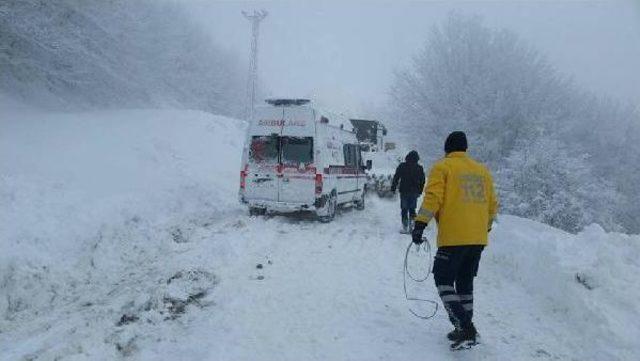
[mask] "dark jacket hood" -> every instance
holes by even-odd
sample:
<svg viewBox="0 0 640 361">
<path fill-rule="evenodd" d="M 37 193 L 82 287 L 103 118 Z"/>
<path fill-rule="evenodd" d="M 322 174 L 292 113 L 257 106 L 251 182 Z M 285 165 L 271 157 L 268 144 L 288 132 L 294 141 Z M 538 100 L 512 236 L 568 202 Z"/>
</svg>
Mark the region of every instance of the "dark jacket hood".
<svg viewBox="0 0 640 361">
<path fill-rule="evenodd" d="M 419 159 L 419 156 L 417 151 L 413 150 L 406 155 L 405 160 L 408 163 L 417 163 Z"/>
</svg>

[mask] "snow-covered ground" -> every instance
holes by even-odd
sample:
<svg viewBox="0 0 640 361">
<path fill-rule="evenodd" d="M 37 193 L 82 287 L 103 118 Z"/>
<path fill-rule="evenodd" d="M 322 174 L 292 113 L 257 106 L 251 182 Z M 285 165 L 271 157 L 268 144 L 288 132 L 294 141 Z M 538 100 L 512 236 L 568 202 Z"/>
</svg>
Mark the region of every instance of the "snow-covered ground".
<svg viewBox="0 0 640 361">
<path fill-rule="evenodd" d="M 402 286 L 404 252 L 410 239 L 398 233 L 398 207 L 396 202 L 369 197 L 366 211 L 346 210 L 331 224 L 323 224 L 301 217 L 250 218 L 237 200 L 240 156 L 245 124 L 241 121 L 193 111 L 145 110 L 65 114 L 45 113 L 14 107 L 2 107 L 0 115 L 0 360 L 111 360 L 121 358 L 137 360 L 567 360 L 636 360 L 640 355 L 640 281 L 640 237 L 606 233 L 595 224 L 576 236 L 517 217 L 502 216 L 483 257 L 476 285 L 476 323 L 483 341 L 475 350 L 451 353 L 444 335 L 451 328 L 442 309 L 433 320 L 421 321 L 408 313 L 408 306 L 427 312 L 426 304 L 410 305 L 404 298 Z M 431 280 L 409 290 L 416 296 L 437 299 Z M 413 253 L 409 263 L 419 261 Z"/>
</svg>

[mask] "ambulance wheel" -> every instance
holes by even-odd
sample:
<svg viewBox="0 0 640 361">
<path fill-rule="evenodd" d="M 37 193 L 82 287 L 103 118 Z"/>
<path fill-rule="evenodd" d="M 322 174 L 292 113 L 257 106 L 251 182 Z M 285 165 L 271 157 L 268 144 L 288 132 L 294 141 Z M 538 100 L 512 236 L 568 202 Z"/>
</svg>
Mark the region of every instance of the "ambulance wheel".
<svg viewBox="0 0 640 361">
<path fill-rule="evenodd" d="M 253 207 L 249 207 L 249 215 L 252 216 L 259 216 L 264 215 L 266 214 L 266 210 L 265 208 Z"/>
<path fill-rule="evenodd" d="M 327 214 L 319 217 L 320 222 L 324 223 L 328 223 L 334 220 L 336 212 L 337 206 L 337 198 L 333 195 L 332 195 L 327 202 Z"/>
<path fill-rule="evenodd" d="M 364 210 L 365 208 L 365 192 L 363 192 L 360 199 L 354 202 L 355 208 L 357 210 Z"/>
</svg>

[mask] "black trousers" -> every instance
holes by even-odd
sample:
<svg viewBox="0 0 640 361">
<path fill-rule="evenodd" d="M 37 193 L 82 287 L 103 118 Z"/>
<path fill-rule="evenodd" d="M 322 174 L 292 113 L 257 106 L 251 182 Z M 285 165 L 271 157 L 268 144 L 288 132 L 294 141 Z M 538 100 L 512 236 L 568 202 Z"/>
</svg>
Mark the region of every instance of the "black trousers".
<svg viewBox="0 0 640 361">
<path fill-rule="evenodd" d="M 452 323 L 457 328 L 466 328 L 471 324 L 473 315 L 473 281 L 478 272 L 479 262 L 484 245 L 471 245 L 467 246 L 439 247 L 435 257 L 433 270 L 435 283 L 440 297 Z"/>
</svg>

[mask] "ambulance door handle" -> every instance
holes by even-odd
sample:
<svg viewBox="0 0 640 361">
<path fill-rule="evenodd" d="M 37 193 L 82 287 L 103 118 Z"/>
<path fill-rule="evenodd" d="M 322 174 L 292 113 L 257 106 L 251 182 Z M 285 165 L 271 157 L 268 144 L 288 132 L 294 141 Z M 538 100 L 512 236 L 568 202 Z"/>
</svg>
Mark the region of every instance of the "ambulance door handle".
<svg viewBox="0 0 640 361">
<path fill-rule="evenodd" d="M 255 183 L 263 183 L 268 181 L 272 181 L 272 179 L 268 177 L 266 178 L 256 178 L 252 181 Z"/>
</svg>

